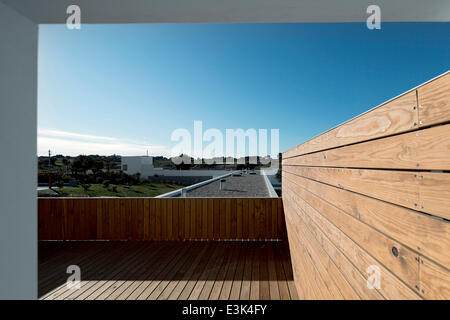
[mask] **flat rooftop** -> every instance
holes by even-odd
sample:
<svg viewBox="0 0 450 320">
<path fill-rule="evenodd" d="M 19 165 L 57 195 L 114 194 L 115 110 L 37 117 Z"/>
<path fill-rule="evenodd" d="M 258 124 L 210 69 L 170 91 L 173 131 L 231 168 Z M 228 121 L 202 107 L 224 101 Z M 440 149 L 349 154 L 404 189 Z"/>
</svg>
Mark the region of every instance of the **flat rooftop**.
<svg viewBox="0 0 450 320">
<path fill-rule="evenodd" d="M 210 197 L 208 198 L 218 197 L 225 198 L 223 197 L 242 198 L 250 197 L 253 198 L 261 198 L 270 197 L 270 194 L 268 190 L 263 176 L 258 174 L 254 175 L 245 174 L 241 176 L 231 176 L 226 178 L 225 186 L 225 190 L 220 190 L 220 180 L 218 180 L 191 190 L 187 192 L 186 197 Z"/>
</svg>

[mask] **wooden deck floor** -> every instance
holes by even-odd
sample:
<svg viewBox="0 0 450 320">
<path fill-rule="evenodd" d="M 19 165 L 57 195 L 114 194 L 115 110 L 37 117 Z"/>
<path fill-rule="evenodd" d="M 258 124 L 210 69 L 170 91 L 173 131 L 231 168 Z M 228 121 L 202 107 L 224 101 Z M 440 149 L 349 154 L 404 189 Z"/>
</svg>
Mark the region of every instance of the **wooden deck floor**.
<svg viewBox="0 0 450 320">
<path fill-rule="evenodd" d="M 39 295 L 41 299 L 184 299 L 202 300 L 227 299 L 233 300 L 244 299 L 298 299 L 293 280 L 289 252 L 284 242 L 155 242 L 151 241 L 137 242 L 39 242 Z M 66 281 L 69 276 L 66 272 L 68 265 L 78 265 L 81 270 L 81 285 L 79 289 L 66 287 Z"/>
</svg>

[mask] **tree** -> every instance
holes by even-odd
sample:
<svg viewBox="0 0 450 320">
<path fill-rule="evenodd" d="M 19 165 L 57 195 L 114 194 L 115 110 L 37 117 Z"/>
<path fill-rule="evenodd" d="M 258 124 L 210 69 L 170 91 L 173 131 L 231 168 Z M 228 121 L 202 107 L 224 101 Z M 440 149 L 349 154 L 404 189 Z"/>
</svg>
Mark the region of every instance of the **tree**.
<svg viewBox="0 0 450 320">
<path fill-rule="evenodd" d="M 91 184 L 88 184 L 84 183 L 80 185 L 82 186 L 81 187 L 86 191 L 88 191 L 88 190 L 91 186 Z"/>
<path fill-rule="evenodd" d="M 75 169 L 75 174 L 78 174 L 79 171 L 82 171 L 85 175 L 89 169 L 93 169 L 94 165 L 94 161 L 91 157 L 84 155 L 78 155 L 74 160 L 72 164 L 72 167 L 74 171 Z"/>
<path fill-rule="evenodd" d="M 93 160 L 92 166 L 91 168 L 94 174 L 95 175 L 96 175 L 104 168 L 104 164 L 102 160 Z"/>
<path fill-rule="evenodd" d="M 65 171 L 67 174 L 68 170 L 69 166 L 70 166 L 70 162 L 67 158 L 63 158 L 62 161 L 62 162 L 65 167 Z"/>
</svg>

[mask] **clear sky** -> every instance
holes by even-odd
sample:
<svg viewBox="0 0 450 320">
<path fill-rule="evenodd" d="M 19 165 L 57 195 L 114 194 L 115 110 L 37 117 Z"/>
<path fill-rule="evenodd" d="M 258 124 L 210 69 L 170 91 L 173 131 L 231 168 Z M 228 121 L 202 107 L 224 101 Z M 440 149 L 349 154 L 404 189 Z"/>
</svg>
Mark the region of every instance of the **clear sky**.
<svg viewBox="0 0 450 320">
<path fill-rule="evenodd" d="M 126 25 L 82 25 L 81 30 L 68 30 L 65 25 L 41 25 L 39 30 L 38 101 L 38 154 L 43 155 L 50 148 L 54 154 L 102 154 L 141 155 L 148 149 L 151 155 L 166 154 L 175 143 L 170 140 L 172 131 L 178 128 L 185 128 L 193 132 L 193 120 L 203 120 L 203 129 L 216 128 L 225 133 L 225 129 L 280 129 L 280 151 L 285 151 L 365 111 L 450 69 L 450 23 L 382 23 L 382 30 L 369 30 L 361 23 L 339 24 L 148 24 Z"/>
</svg>

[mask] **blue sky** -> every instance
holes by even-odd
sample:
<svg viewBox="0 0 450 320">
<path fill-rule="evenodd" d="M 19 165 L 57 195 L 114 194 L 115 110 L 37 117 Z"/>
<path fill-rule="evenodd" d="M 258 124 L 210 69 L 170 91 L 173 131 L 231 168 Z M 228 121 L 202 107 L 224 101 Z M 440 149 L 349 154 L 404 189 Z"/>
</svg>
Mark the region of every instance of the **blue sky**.
<svg viewBox="0 0 450 320">
<path fill-rule="evenodd" d="M 65 25 L 41 25 L 39 31 L 38 132 L 38 155 L 46 154 L 49 148 L 55 153 L 76 155 L 81 153 L 116 154 L 130 155 L 143 154 L 148 149 L 150 154 L 166 154 L 175 143 L 170 140 L 171 132 L 178 128 L 185 128 L 193 132 L 193 120 L 203 120 L 203 130 L 210 128 L 224 129 L 280 129 L 280 151 L 285 151 L 381 103 L 450 69 L 450 23 L 382 23 L 382 30 L 369 30 L 361 23 L 340 24 L 185 24 L 83 25 L 81 30 L 68 30 Z"/>
</svg>

